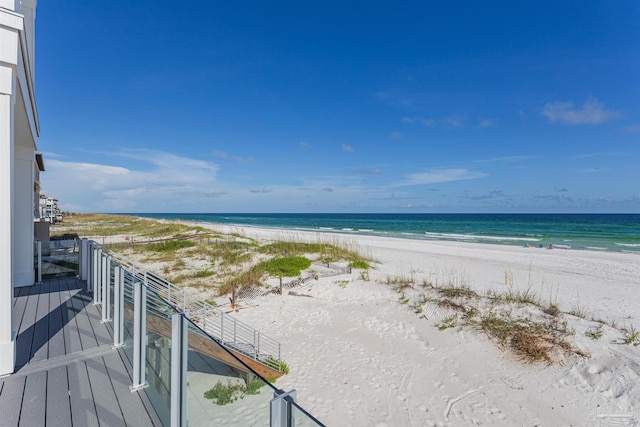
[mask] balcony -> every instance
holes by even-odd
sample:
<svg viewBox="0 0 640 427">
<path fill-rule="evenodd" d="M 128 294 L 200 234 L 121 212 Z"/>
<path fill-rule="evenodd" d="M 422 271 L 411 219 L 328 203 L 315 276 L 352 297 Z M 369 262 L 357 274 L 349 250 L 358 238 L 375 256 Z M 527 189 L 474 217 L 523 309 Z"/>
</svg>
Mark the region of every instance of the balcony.
<svg viewBox="0 0 640 427">
<path fill-rule="evenodd" d="M 93 242 L 83 241 L 74 246 L 79 271 L 76 277 L 51 279 L 41 284 L 16 290 L 13 315 L 17 335 L 16 373 L 0 380 L 0 417 L 3 426 L 88 425 L 184 426 L 234 425 L 243 426 L 314 426 L 323 425 L 295 402 L 296 391 L 284 392 L 270 382 L 282 374 L 277 370 L 281 348 L 255 330 L 243 331 L 248 328 L 225 314 L 187 299 L 187 295 L 151 273 L 136 267 Z M 71 264 L 66 254 L 65 269 Z"/>
</svg>

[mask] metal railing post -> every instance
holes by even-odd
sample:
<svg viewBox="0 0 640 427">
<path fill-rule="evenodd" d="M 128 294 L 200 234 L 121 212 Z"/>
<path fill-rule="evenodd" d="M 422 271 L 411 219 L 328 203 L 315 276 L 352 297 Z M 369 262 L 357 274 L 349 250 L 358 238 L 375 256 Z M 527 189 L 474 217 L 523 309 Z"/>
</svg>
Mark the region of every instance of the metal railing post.
<svg viewBox="0 0 640 427">
<path fill-rule="evenodd" d="M 186 426 L 186 418 L 187 404 L 186 400 L 187 370 L 187 357 L 188 343 L 187 345 L 188 334 L 187 323 L 183 315 L 179 313 L 172 314 L 171 359 L 171 404 L 170 409 L 171 427 L 182 427 Z"/>
<path fill-rule="evenodd" d="M 102 317 L 101 322 L 104 323 L 109 321 L 109 304 L 108 302 L 109 284 L 108 256 L 104 253 L 101 260 L 101 297 L 101 311 Z"/>
<path fill-rule="evenodd" d="M 37 267 L 38 273 L 37 280 L 37 284 L 41 284 L 42 282 L 42 242 L 37 240 L 36 244 L 37 256 Z"/>
<path fill-rule="evenodd" d="M 105 298 L 103 298 L 103 305 L 106 306 L 106 311 L 107 321 L 109 321 L 112 315 L 111 310 L 111 263 L 112 257 L 107 255 L 106 264 L 106 289 Z"/>
<path fill-rule="evenodd" d="M 145 352 L 146 330 L 146 287 L 139 282 L 135 282 L 134 287 L 134 320 L 133 343 L 133 383 L 130 389 L 133 392 L 140 390 L 148 386 L 145 375 Z"/>
<path fill-rule="evenodd" d="M 89 253 L 88 249 L 88 240 L 86 237 L 81 239 L 80 263 L 81 267 L 80 274 L 80 279 L 87 281 L 88 279 L 88 257 Z"/>
<path fill-rule="evenodd" d="M 93 300 L 93 304 L 98 304 L 100 295 L 99 294 L 99 274 L 100 254 L 100 250 L 94 247 L 93 253 L 92 268 L 92 278 Z"/>
<path fill-rule="evenodd" d="M 297 397 L 297 393 L 295 389 L 288 392 L 278 391 L 280 392 L 274 392 L 274 397 L 270 402 L 270 427 L 295 427 L 295 422 L 293 408 L 291 402 L 295 401 Z"/>
<path fill-rule="evenodd" d="M 222 344 L 224 345 L 224 314 L 221 310 L 220 312 L 220 339 Z"/>
<path fill-rule="evenodd" d="M 256 359 L 259 359 L 260 353 L 260 332 L 257 332 L 257 342 L 256 355 Z"/>
<path fill-rule="evenodd" d="M 84 267 L 83 267 L 82 263 L 83 249 L 81 243 L 81 239 L 77 238 L 79 239 L 74 239 L 74 251 L 76 243 L 78 246 L 77 256 L 78 264 L 78 274 L 77 276 L 80 280 L 82 277 L 82 271 Z"/>
<path fill-rule="evenodd" d="M 124 275 L 124 270 L 119 266 L 115 266 L 114 271 L 114 318 L 113 316 L 114 347 L 119 347 L 123 346 L 124 330 Z"/>
</svg>

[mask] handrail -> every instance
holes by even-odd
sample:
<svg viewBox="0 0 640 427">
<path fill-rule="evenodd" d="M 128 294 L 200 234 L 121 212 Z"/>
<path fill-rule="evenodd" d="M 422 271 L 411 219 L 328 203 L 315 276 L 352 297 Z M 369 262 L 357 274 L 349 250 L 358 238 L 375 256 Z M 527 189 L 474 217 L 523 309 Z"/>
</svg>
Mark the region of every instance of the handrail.
<svg viewBox="0 0 640 427">
<path fill-rule="evenodd" d="M 199 324 L 201 328 L 224 346 L 268 367 L 281 372 L 281 344 L 276 340 L 260 332 L 194 295 L 190 295 L 185 289 L 178 287 L 154 272 L 147 270 L 101 244 L 92 240 L 91 245 L 105 254 L 131 274 L 132 280 L 145 284 L 150 289 L 193 322 Z"/>
</svg>

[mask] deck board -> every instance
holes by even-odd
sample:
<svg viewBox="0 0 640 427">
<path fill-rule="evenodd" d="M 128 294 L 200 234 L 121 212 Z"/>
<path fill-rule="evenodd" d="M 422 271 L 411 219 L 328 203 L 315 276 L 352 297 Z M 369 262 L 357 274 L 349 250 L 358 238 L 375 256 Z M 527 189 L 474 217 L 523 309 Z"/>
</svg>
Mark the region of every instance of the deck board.
<svg viewBox="0 0 640 427">
<path fill-rule="evenodd" d="M 31 351 L 33 339 L 34 325 L 37 313 L 38 293 L 38 286 L 32 286 L 29 294 L 22 297 L 26 299 L 24 310 L 18 330 L 18 335 L 16 339 L 16 367 L 21 367 L 28 363 L 31 356 Z"/>
<path fill-rule="evenodd" d="M 78 352 L 82 350 L 79 332 L 75 316 L 76 312 L 72 302 L 73 295 L 68 286 L 65 279 L 58 281 L 60 288 L 62 322 L 64 326 L 63 332 L 65 344 L 65 350 L 66 354 Z"/>
<path fill-rule="evenodd" d="M 63 366 L 48 370 L 47 387 L 47 402 L 46 425 L 53 426 L 68 426 L 72 424 L 67 367 Z"/>
<path fill-rule="evenodd" d="M 50 313 L 49 318 L 49 340 L 48 344 L 49 348 L 49 358 L 52 358 L 65 355 L 64 326 L 62 316 L 62 311 L 60 295 L 60 289 L 59 282 L 57 281 L 52 283 L 51 288 L 51 292 L 49 300 L 49 309 Z"/>
<path fill-rule="evenodd" d="M 38 296 L 38 303 L 36 311 L 36 318 L 33 326 L 34 330 L 31 352 L 31 357 L 28 363 L 33 363 L 45 360 L 48 358 L 49 324 L 49 313 L 50 305 L 49 303 L 51 292 L 50 286 L 43 285 Z"/>
<path fill-rule="evenodd" d="M 67 280 L 70 292 L 74 296 L 71 300 L 72 306 L 76 314 L 75 316 L 82 346 L 82 350 L 90 349 L 98 346 L 98 344 L 91 324 L 85 309 L 85 299 L 89 299 L 88 295 L 82 293 L 82 291 L 78 289 L 74 289 L 75 283 L 68 283 L 73 281 L 71 280 Z"/>
<path fill-rule="evenodd" d="M 22 406 L 20 413 L 20 419 L 19 426 L 29 427 L 45 425 L 47 371 L 41 371 L 28 376 L 25 385 Z"/>
<path fill-rule="evenodd" d="M 105 365 L 107 370 L 107 374 L 111 380 L 117 398 L 123 413 L 128 413 L 133 415 L 125 421 L 127 426 L 146 427 L 150 427 L 153 425 L 149 418 L 146 410 L 138 393 L 131 393 L 129 387 L 132 383 L 131 377 L 128 373 L 120 371 L 119 367 L 122 363 L 121 356 L 116 352 L 104 356 Z"/>
<path fill-rule="evenodd" d="M 88 377 L 86 365 L 82 362 L 68 366 L 68 375 L 70 391 L 70 402 L 72 414 L 72 420 L 74 425 L 92 427 L 99 427 L 98 419 L 96 413 L 95 397 L 92 392 Z"/>
<path fill-rule="evenodd" d="M 76 279 L 63 279 L 50 280 L 44 284 L 14 290 L 14 324 L 19 332 L 16 341 L 16 371 L 13 375 L 0 379 L 0 426 L 16 427 L 23 426 L 35 427 L 46 426 L 153 426 L 161 424 L 143 392 L 131 393 L 129 389 L 131 382 L 130 367 L 123 359 L 122 350 L 111 348 L 112 336 L 107 324 L 101 322 L 101 313 L 93 303 L 82 282 Z"/>
<path fill-rule="evenodd" d="M 0 394 L 0 420 L 2 420 L 3 426 L 12 427 L 18 425 L 24 392 L 26 377 L 16 378 L 12 378 L 10 377 L 3 381 L 2 391 Z"/>
<path fill-rule="evenodd" d="M 103 358 L 92 360 L 88 360 L 86 363 L 89 380 L 95 393 L 100 395 L 101 399 L 96 402 L 96 411 L 98 418 L 101 422 L 111 426 L 125 426 L 122 413 L 116 397 L 115 392 L 110 379 L 107 373 Z"/>
</svg>

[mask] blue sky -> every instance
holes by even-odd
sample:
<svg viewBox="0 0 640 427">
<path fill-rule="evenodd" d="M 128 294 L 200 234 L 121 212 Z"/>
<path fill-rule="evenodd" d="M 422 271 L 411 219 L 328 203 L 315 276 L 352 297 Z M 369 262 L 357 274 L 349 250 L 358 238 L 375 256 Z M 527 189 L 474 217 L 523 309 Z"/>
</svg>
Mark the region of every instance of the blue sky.
<svg viewBox="0 0 640 427">
<path fill-rule="evenodd" d="M 357 1 L 264 2 L 79 0 L 39 2 L 36 25 L 36 93 L 41 126 L 39 149 L 44 153 L 46 170 L 41 179 L 43 192 L 59 198 L 63 210 L 109 212 L 640 212 L 640 1 L 628 1 L 455 2 Z"/>
</svg>

